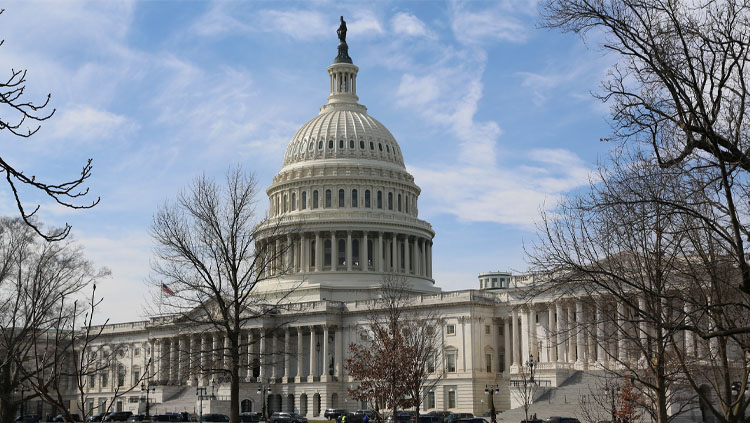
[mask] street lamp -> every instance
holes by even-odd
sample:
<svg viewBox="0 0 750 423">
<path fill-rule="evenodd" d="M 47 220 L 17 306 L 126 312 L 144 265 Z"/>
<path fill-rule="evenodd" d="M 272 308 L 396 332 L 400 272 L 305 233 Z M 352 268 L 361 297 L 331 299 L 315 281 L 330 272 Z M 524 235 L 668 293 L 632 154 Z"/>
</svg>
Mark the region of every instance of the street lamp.
<svg viewBox="0 0 750 423">
<path fill-rule="evenodd" d="M 209 395 L 207 391 L 207 387 L 203 386 L 197 386 L 196 391 L 196 395 L 200 401 L 199 408 L 199 422 L 203 423 L 203 400 L 210 400 L 215 399 L 215 382 L 213 378 L 210 383 L 211 387 L 211 394 Z M 198 379 L 196 376 L 194 379 L 196 386 L 198 383 Z"/>
<path fill-rule="evenodd" d="M 27 389 L 23 386 L 21 386 L 17 389 L 20 393 L 20 414 L 23 419 L 24 413 L 24 393 L 26 390 Z"/>
<path fill-rule="evenodd" d="M 527 363 L 528 368 L 529 366 L 530 378 L 530 383 L 534 384 L 534 367 L 536 363 L 535 364 L 534 358 L 532 354 L 530 354 Z"/>
<path fill-rule="evenodd" d="M 496 413 L 494 401 L 494 395 L 500 393 L 500 385 L 486 385 L 485 390 L 485 394 L 489 395 L 489 399 L 491 418 L 491 423 L 497 423 L 496 417 Z"/>
<path fill-rule="evenodd" d="M 141 393 L 145 392 L 146 398 L 145 397 L 146 404 L 145 415 L 147 420 L 151 420 L 149 418 L 150 403 L 149 402 L 149 393 L 151 392 L 155 392 L 155 387 L 151 387 L 150 382 L 146 386 L 143 382 L 141 385 Z"/>
<path fill-rule="evenodd" d="M 267 401 L 266 395 L 270 388 L 268 379 L 265 383 L 261 378 L 259 384 L 257 392 L 261 397 L 262 407 L 262 412 L 263 420 L 267 422 L 266 409 L 266 399 Z"/>
</svg>

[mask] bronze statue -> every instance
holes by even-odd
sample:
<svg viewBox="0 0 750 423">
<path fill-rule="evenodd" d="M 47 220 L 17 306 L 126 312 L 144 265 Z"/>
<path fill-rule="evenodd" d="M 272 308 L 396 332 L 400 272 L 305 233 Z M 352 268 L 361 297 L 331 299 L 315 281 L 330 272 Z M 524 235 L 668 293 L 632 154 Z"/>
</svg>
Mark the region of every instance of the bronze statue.
<svg viewBox="0 0 750 423">
<path fill-rule="evenodd" d="M 340 25 L 337 31 L 338 37 L 341 42 L 346 42 L 346 36 L 347 30 L 346 23 L 342 15 L 340 18 Z"/>
</svg>

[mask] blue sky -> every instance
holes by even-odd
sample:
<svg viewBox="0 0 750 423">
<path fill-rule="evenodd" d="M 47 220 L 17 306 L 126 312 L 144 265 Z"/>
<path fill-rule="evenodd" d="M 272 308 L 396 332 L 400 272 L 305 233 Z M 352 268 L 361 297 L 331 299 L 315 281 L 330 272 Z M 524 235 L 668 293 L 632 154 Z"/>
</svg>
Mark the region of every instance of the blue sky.
<svg viewBox="0 0 750 423">
<path fill-rule="evenodd" d="M 157 208 L 201 173 L 221 177 L 229 166 L 239 164 L 255 172 L 264 190 L 281 167 L 285 147 L 297 128 L 315 115 L 329 93 L 326 68 L 335 58 L 339 15 L 347 19 L 349 54 L 359 67 L 358 94 L 369 113 L 388 127 L 401 146 L 407 167 L 422 190 L 419 215 L 434 226 L 434 278 L 444 290 L 476 288 L 476 274 L 490 270 L 525 270 L 524 247 L 535 239 L 534 225 L 542 208 L 551 208 L 565 194 L 586 186 L 590 172 L 612 146 L 598 141 L 609 134 L 609 108 L 591 96 L 613 63 L 591 40 L 540 28 L 535 0 L 507 0 L 489 2 L 305 2 L 103 1 L 93 2 L 37 1 L 7 3 L 0 21 L 2 73 L 14 68 L 28 68 L 27 98 L 40 102 L 50 92 L 56 113 L 31 140 L 22 142 L 0 131 L 3 156 L 39 178 L 54 180 L 76 175 L 88 156 L 95 160 L 90 189 L 102 202 L 92 210 L 75 212 L 44 202 L 40 217 L 49 224 L 72 223 L 74 236 L 97 265 L 112 269 L 112 276 L 98 286 L 105 303 L 99 314 L 116 322 L 142 318 L 152 245 L 147 229 Z M 14 214 L 9 191 L 0 190 L 0 214 Z M 37 200 L 32 193 L 26 193 L 29 204 Z"/>
</svg>

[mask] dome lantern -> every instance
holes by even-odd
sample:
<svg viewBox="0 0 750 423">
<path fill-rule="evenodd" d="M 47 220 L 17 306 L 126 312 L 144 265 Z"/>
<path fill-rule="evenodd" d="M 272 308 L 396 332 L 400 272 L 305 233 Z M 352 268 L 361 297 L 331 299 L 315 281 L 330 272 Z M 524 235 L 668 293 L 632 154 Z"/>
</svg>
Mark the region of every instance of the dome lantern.
<svg viewBox="0 0 750 423">
<path fill-rule="evenodd" d="M 348 46 L 346 42 L 346 24 L 342 15 L 340 26 L 337 31 L 338 37 L 340 41 L 338 47 L 338 54 L 332 65 L 328 67 L 330 91 L 328 99 L 329 104 L 338 103 L 357 103 L 358 99 L 356 92 L 357 85 L 356 82 L 358 67 L 354 65 L 352 60 L 348 53 Z"/>
</svg>

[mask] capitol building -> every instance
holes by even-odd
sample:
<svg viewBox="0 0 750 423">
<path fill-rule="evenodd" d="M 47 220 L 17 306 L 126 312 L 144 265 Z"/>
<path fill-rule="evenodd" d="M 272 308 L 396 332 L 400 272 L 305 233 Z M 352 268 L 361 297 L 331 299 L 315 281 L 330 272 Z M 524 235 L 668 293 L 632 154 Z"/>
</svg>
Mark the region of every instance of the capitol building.
<svg viewBox="0 0 750 423">
<path fill-rule="evenodd" d="M 257 295 L 285 298 L 288 306 L 244 328 L 242 358 L 241 411 L 260 411 L 265 398 L 268 411 L 295 411 L 310 419 L 322 419 L 326 408 L 360 409 L 367 406 L 347 396 L 347 389 L 356 383 L 344 367 L 350 343 L 361 343 L 371 304 L 386 276 L 397 275 L 404 280 L 414 305 L 439 315 L 441 356 L 435 372 L 441 380 L 424 394 L 423 411 L 445 410 L 483 415 L 490 410 L 491 400 L 499 411 L 519 407 L 512 394 L 514 381 L 531 356 L 536 364 L 536 378 L 547 401 L 563 401 L 553 392 L 585 379 L 582 374 L 605 366 L 617 351 L 618 339 L 611 340 L 611 353 L 595 340 L 608 328 L 572 333 L 567 326 L 602 314 L 599 304 L 573 298 L 567 301 L 542 296 L 529 300 L 525 294 L 534 277 L 503 272 L 480 273 L 474 289 L 445 292 L 433 277 L 433 227 L 419 216 L 420 188 L 406 168 L 400 145 L 384 124 L 372 117 L 357 96 L 359 69 L 346 54 L 340 54 L 327 69 L 329 95 L 317 114 L 291 137 L 280 170 L 266 191 L 270 203 L 269 218 L 255 232 L 258 251 L 283 252 L 271 265 L 258 270 L 263 277 L 256 287 Z M 91 357 L 112 357 L 106 371 L 88 377 L 85 392 L 89 406 L 109 402 L 115 391 L 132 390 L 116 399 L 111 409 L 143 413 L 146 405 L 139 375 L 145 374 L 150 414 L 178 411 L 198 412 L 197 386 L 215 394 L 202 402 L 203 412 L 229 413 L 229 381 L 201 371 L 211 358 L 209 351 L 230 345 L 222 333 L 207 328 L 183 326 L 166 315 L 147 320 L 107 325 L 88 352 Z M 491 398 L 484 392 L 488 385 L 497 385 L 499 392 Z"/>
</svg>

